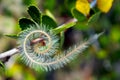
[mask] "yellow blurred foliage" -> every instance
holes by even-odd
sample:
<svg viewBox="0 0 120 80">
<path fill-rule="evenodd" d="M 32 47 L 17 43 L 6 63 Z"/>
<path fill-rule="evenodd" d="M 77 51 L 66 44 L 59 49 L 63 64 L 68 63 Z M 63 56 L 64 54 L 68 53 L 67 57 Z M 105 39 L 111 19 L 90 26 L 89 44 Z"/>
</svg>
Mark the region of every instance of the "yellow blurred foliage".
<svg viewBox="0 0 120 80">
<path fill-rule="evenodd" d="M 110 9 L 112 6 L 113 0 L 97 0 L 97 5 L 100 10 L 105 13 L 107 13 Z"/>
<path fill-rule="evenodd" d="M 89 0 L 77 0 L 76 3 L 76 9 L 82 13 L 87 16 L 88 14 L 89 16 L 90 9 L 90 5 L 88 1 Z"/>
<path fill-rule="evenodd" d="M 88 0 L 77 0 L 76 2 L 76 6 L 75 6 L 77 10 L 86 16 L 89 15 L 90 9 L 90 2 L 89 4 Z M 106 0 L 97 0 L 97 6 L 102 12 L 107 13 L 110 9 L 112 6 L 113 0 L 108 0 L 110 1 Z"/>
</svg>

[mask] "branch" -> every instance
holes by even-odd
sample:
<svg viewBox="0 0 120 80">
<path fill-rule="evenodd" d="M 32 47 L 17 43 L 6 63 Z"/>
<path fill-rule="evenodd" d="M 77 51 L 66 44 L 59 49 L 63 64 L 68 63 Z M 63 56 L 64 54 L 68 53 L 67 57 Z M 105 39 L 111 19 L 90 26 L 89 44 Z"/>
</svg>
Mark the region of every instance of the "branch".
<svg viewBox="0 0 120 80">
<path fill-rule="evenodd" d="M 13 55 L 19 52 L 19 49 L 15 48 L 12 49 L 3 53 L 0 53 L 0 59 Z M 45 39 L 39 38 L 34 40 L 30 43 L 32 44 L 36 44 L 37 42 L 41 42 Z"/>
<path fill-rule="evenodd" d="M 19 49 L 15 48 L 12 49 L 3 53 L 0 53 L 0 59 L 10 56 L 19 52 Z"/>
</svg>

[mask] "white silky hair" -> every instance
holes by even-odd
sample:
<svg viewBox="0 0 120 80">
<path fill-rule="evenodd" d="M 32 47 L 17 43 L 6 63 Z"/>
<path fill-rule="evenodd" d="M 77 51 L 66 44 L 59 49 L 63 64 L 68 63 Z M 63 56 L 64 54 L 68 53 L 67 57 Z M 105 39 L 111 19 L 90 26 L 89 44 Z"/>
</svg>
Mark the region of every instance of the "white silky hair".
<svg viewBox="0 0 120 80">
<path fill-rule="evenodd" d="M 83 42 L 79 44 L 73 46 L 68 49 L 69 50 L 62 51 L 59 49 L 60 45 L 59 46 L 59 42 L 60 44 L 59 39 L 60 41 L 59 36 L 53 34 L 47 26 L 43 25 L 42 26 L 32 27 L 27 29 L 21 33 L 20 32 L 20 36 L 18 40 L 19 42 L 21 57 L 22 61 L 27 65 L 32 68 L 38 71 L 41 69 L 45 71 L 49 71 L 57 69 L 62 67 L 68 63 L 75 58 L 76 58 L 76 56 L 80 54 L 85 50 L 99 38 L 103 33 L 93 35 L 91 38 L 86 41 Z M 34 51 L 32 47 L 31 49 L 31 46 L 28 42 L 27 44 L 28 39 L 26 39 L 26 36 L 30 34 L 31 32 L 36 31 L 36 30 L 41 32 L 44 36 L 44 33 L 48 35 L 51 41 L 50 40 L 51 44 L 49 50 L 43 54 L 39 54 L 35 52 Z M 30 37 L 31 38 L 31 40 L 34 39 L 34 36 Z M 27 38 L 29 38 L 28 36 Z"/>
</svg>

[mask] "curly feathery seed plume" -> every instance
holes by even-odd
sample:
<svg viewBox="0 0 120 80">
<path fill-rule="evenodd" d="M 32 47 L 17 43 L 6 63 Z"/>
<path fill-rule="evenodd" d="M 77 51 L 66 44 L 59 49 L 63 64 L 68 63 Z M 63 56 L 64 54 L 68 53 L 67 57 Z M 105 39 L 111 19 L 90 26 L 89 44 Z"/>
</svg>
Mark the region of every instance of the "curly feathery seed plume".
<svg viewBox="0 0 120 80">
<path fill-rule="evenodd" d="M 43 69 L 41 70 L 49 71 L 57 69 L 64 66 L 66 64 L 72 60 L 79 54 L 81 53 L 87 48 L 95 41 L 96 41 L 101 34 L 104 34 L 102 33 L 101 33 L 97 35 L 97 34 L 92 37 L 87 41 L 69 48 L 68 50 L 64 51 L 60 51 L 59 46 L 59 38 L 56 34 L 55 36 L 51 31 L 50 33 L 50 29 L 44 25 L 45 26 L 32 27 L 27 29 L 20 33 L 19 40 L 18 38 L 19 43 L 17 44 L 21 45 L 19 47 L 21 54 L 21 58 L 25 64 L 36 70 Z M 57 54 L 58 53 L 60 54 Z"/>
</svg>

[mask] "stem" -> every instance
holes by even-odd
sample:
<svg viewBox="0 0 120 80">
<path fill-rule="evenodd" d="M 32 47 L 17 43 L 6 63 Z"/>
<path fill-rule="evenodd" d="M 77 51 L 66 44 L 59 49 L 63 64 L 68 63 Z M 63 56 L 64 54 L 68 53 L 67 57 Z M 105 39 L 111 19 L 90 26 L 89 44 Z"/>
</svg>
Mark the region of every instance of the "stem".
<svg viewBox="0 0 120 80">
<path fill-rule="evenodd" d="M 60 26 L 56 28 L 52 29 L 52 32 L 55 34 L 57 34 L 69 28 L 74 26 L 76 24 L 77 20 L 73 18 L 73 19 L 70 20 Z"/>
<path fill-rule="evenodd" d="M 31 45 L 34 44 L 35 44 L 39 42 L 40 44 L 40 42 L 44 42 L 44 39 L 42 38 L 38 38 L 36 39 L 31 41 Z"/>
<path fill-rule="evenodd" d="M 15 48 L 12 49 L 3 53 L 0 53 L 0 59 L 10 56 L 19 52 L 19 49 Z"/>
<path fill-rule="evenodd" d="M 56 34 L 62 31 L 75 25 L 77 21 L 76 19 L 72 19 L 68 21 L 66 21 L 68 22 L 54 29 L 53 28 L 53 32 L 55 32 L 55 34 Z M 3 53 L 0 53 L 0 59 L 13 55 L 19 52 L 19 49 L 15 48 L 12 49 Z M 39 38 L 34 40 L 30 43 L 32 44 L 30 45 L 35 44 L 38 42 L 43 42 L 43 46 L 45 43 L 42 41 L 45 39 L 41 38 Z"/>
<path fill-rule="evenodd" d="M 12 49 L 3 53 L 0 53 L 0 59 L 13 55 L 19 52 L 19 49 L 15 48 Z M 32 44 L 36 44 L 37 42 L 41 42 L 45 39 L 39 38 L 34 40 L 30 43 Z"/>
</svg>

